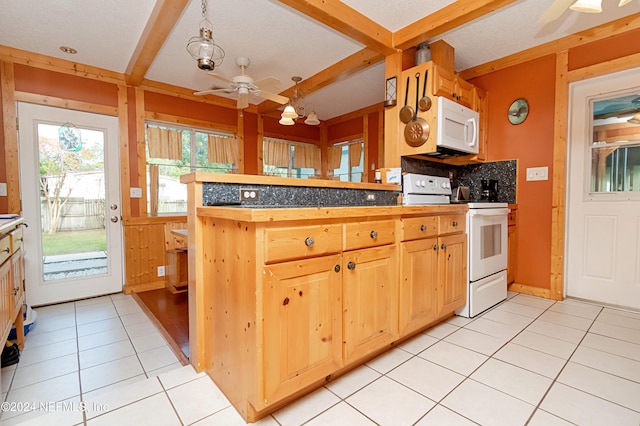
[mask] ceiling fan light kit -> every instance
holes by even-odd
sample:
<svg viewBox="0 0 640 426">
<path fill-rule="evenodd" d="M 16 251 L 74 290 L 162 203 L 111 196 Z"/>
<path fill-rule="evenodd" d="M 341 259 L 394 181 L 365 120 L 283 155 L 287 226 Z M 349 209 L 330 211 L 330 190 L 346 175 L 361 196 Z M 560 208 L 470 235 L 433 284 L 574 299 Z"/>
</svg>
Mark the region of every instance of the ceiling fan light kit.
<svg viewBox="0 0 640 426">
<path fill-rule="evenodd" d="M 213 34 L 211 22 L 207 18 L 207 5 L 206 0 L 202 0 L 201 6 L 203 19 L 200 24 L 199 35 L 189 39 L 186 47 L 191 56 L 197 61 L 198 68 L 204 70 L 211 71 L 222 64 L 225 54 L 224 50 L 219 46 L 214 43 L 212 35 Z"/>
<path fill-rule="evenodd" d="M 627 122 L 633 124 L 640 125 L 640 112 L 636 112 L 631 118 L 627 120 Z"/>
<path fill-rule="evenodd" d="M 284 125 L 294 125 L 295 123 L 293 119 L 291 118 L 283 117 L 279 120 L 279 124 Z"/>
<path fill-rule="evenodd" d="M 601 6 L 602 0 L 577 0 L 574 4 L 570 6 L 570 9 L 575 11 L 589 13 L 599 13 L 603 11 Z"/>
</svg>

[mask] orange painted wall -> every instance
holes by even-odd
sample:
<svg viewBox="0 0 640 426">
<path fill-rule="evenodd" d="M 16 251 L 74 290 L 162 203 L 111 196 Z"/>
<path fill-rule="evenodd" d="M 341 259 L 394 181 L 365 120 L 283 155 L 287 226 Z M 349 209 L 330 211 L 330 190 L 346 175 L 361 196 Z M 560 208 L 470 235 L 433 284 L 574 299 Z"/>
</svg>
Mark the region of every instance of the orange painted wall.
<svg viewBox="0 0 640 426">
<path fill-rule="evenodd" d="M 328 141 L 331 143 L 345 141 L 355 135 L 362 135 L 364 131 L 363 127 L 364 123 L 363 117 L 355 117 L 353 119 L 341 122 L 328 126 Z"/>
<path fill-rule="evenodd" d="M 513 159 L 518 160 L 517 186 L 518 224 L 517 262 L 515 279 L 516 283 L 535 287 L 550 288 L 551 250 L 551 217 L 552 181 L 525 181 L 525 168 L 547 166 L 551 178 L 553 171 L 553 137 L 555 82 L 555 56 L 552 55 L 479 77 L 470 81 L 489 92 L 489 121 L 488 134 L 489 140 L 488 157 L 490 161 Z M 507 116 L 508 107 L 516 98 L 524 98 L 528 100 L 530 109 L 527 119 L 520 125 L 511 125 Z"/>
</svg>

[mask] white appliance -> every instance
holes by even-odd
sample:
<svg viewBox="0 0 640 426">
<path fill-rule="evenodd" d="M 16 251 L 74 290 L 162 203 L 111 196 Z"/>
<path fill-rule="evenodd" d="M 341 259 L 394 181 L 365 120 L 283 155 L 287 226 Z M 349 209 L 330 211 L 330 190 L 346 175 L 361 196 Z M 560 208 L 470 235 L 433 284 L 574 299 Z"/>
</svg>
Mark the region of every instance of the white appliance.
<svg viewBox="0 0 640 426">
<path fill-rule="evenodd" d="M 466 153 L 477 154 L 479 145 L 479 113 L 463 105 L 457 103 L 445 97 L 439 96 L 437 102 L 436 144 L 438 152 L 430 155 L 455 155 L 461 153 Z"/>
<path fill-rule="evenodd" d="M 408 173 L 403 175 L 403 205 L 449 204 L 452 191 L 449 178 L 443 177 Z"/>
<path fill-rule="evenodd" d="M 468 250 L 468 284 L 467 301 L 465 306 L 456 311 L 457 315 L 470 318 L 479 314 L 507 298 L 507 276 L 506 272 L 508 260 L 508 212 L 507 203 L 481 202 L 479 203 L 468 203 L 469 209 L 467 216 Z"/>
</svg>

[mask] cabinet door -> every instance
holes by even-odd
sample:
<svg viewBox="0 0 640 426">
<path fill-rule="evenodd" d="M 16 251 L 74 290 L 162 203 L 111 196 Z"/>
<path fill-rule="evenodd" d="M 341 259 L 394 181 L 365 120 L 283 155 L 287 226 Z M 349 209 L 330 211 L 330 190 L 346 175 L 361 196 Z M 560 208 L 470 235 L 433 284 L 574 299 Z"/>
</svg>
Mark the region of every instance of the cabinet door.
<svg viewBox="0 0 640 426">
<path fill-rule="evenodd" d="M 409 241 L 401 243 L 401 252 L 400 271 L 401 277 L 399 295 L 400 300 L 399 307 L 399 324 L 400 336 L 406 335 L 426 325 L 436 319 L 437 299 L 438 247 L 438 238 L 427 238 L 422 240 Z"/>
<path fill-rule="evenodd" d="M 464 305 L 466 300 L 467 286 L 467 234 L 456 234 L 439 238 L 440 247 L 439 254 L 439 272 L 438 281 L 440 285 L 438 316 L 445 315 Z"/>
<path fill-rule="evenodd" d="M 10 304 L 12 284 L 11 275 L 11 261 L 5 261 L 0 268 L 0 334 L 0 339 L 6 338 L 12 325 Z"/>
<path fill-rule="evenodd" d="M 343 265 L 344 309 L 344 355 L 345 363 L 351 362 L 387 345 L 396 339 L 398 322 L 397 310 L 398 302 L 397 283 L 398 279 L 397 252 L 395 244 L 344 253 Z"/>
<path fill-rule="evenodd" d="M 13 255 L 11 259 L 12 268 L 10 289 L 10 313 L 12 316 L 16 315 L 22 304 L 23 286 L 23 262 L 21 250 L 17 250 Z"/>
<path fill-rule="evenodd" d="M 507 277 L 507 283 L 512 284 L 515 280 L 515 264 L 516 260 L 517 240 L 517 230 L 515 225 L 509 225 L 508 228 L 508 254 Z"/>
<path fill-rule="evenodd" d="M 474 108 L 474 99 L 475 95 L 474 90 L 474 86 L 470 83 L 466 81 L 456 77 L 455 94 L 456 100 L 457 102 L 470 108 Z"/>
<path fill-rule="evenodd" d="M 433 68 L 433 96 L 443 96 L 452 100 L 457 101 L 455 93 L 455 81 L 456 79 L 454 74 L 447 71 L 441 67 L 435 66 Z"/>
<path fill-rule="evenodd" d="M 342 366 L 341 346 L 342 338 L 342 288 L 341 255 L 323 257 L 277 264 L 264 267 L 263 291 L 263 341 L 264 349 L 262 357 L 264 378 L 264 399 L 266 405 L 293 393 L 304 387 L 325 377 Z"/>
</svg>

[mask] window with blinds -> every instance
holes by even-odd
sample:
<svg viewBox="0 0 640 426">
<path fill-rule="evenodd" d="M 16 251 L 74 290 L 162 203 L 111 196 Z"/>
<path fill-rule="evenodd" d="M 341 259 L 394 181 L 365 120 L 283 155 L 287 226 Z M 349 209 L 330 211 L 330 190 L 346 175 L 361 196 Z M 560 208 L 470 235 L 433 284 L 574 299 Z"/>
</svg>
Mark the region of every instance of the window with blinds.
<svg viewBox="0 0 640 426">
<path fill-rule="evenodd" d="M 271 138 L 263 138 L 263 170 L 265 175 L 300 178 L 312 178 L 316 177 L 320 174 L 321 164 L 321 157 L 320 148 L 316 145 Z"/>
<path fill-rule="evenodd" d="M 194 128 L 165 123 L 148 121 L 146 125 L 145 134 L 146 140 L 147 188 L 147 200 L 148 210 L 152 216 L 161 213 L 181 213 L 187 211 L 187 192 L 186 185 L 180 183 L 180 176 L 191 172 L 200 171 L 220 173 L 237 173 L 238 155 L 238 142 L 235 135 L 215 132 L 205 129 Z"/>
</svg>

